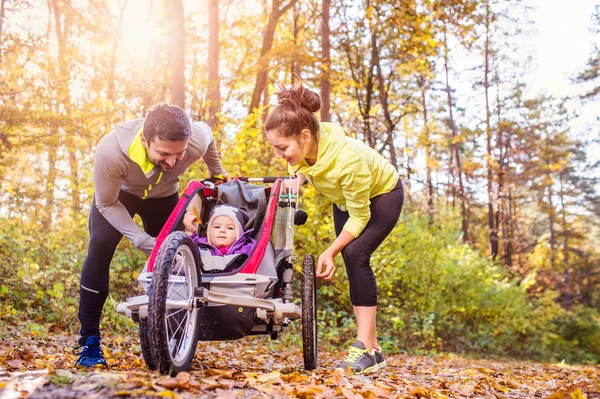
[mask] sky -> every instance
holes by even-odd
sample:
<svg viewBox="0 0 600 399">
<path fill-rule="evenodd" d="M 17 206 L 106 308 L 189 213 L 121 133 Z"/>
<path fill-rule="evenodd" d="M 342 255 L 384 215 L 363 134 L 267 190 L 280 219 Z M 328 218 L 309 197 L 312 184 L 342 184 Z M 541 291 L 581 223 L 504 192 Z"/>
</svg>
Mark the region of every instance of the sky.
<svg viewBox="0 0 600 399">
<path fill-rule="evenodd" d="M 591 30 L 592 22 L 591 16 L 600 0 L 525 0 L 534 8 L 530 14 L 535 23 L 535 30 L 527 37 L 522 39 L 524 47 L 534 60 L 527 82 L 532 93 L 547 93 L 557 97 L 582 94 L 582 87 L 572 84 L 570 79 L 583 70 L 592 52 L 594 40 Z M 600 117 L 600 100 L 582 105 L 577 105 L 576 110 L 581 116 L 572 122 L 573 131 L 582 132 L 595 125 Z M 597 127 L 590 133 L 598 137 L 599 131 Z M 596 42 L 600 42 L 600 38 L 596 38 Z"/>
<path fill-rule="evenodd" d="M 600 4 L 599 0 L 527 0 L 534 8 L 530 14 L 535 23 L 535 29 L 531 36 L 523 39 L 529 53 L 534 57 L 535 65 L 531 72 L 529 82 L 533 91 L 539 92 L 546 90 L 558 96 L 576 94 L 577 89 L 568 79 L 578 72 L 582 70 L 592 51 L 592 34 L 590 30 L 592 22 L 591 18 L 596 4 Z"/>
</svg>

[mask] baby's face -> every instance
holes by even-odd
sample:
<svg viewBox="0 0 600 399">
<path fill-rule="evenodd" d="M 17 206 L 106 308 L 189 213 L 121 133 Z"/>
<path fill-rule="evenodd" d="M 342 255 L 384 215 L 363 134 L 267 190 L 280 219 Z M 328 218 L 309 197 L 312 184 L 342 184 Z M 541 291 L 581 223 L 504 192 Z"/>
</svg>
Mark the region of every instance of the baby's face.
<svg viewBox="0 0 600 399">
<path fill-rule="evenodd" d="M 208 233 L 210 236 L 210 240 L 213 245 L 218 248 L 231 246 L 235 242 L 236 238 L 236 227 L 233 221 L 230 217 L 226 216 L 217 216 L 214 220 Z"/>
</svg>

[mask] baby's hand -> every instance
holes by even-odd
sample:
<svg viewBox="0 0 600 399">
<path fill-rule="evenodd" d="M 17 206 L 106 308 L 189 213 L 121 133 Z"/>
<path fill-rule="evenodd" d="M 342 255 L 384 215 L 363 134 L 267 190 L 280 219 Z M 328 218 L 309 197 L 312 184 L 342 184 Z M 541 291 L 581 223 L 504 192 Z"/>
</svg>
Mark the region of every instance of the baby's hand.
<svg viewBox="0 0 600 399">
<path fill-rule="evenodd" d="M 184 231 L 186 233 L 191 236 L 196 230 L 195 224 L 197 220 L 196 214 L 195 216 L 193 212 L 186 212 L 183 219 Z"/>
</svg>

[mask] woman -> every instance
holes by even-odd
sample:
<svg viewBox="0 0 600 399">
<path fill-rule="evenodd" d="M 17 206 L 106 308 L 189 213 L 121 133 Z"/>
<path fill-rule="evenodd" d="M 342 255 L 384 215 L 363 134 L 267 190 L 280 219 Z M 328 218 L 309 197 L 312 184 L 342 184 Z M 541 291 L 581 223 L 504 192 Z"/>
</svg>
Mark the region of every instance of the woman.
<svg viewBox="0 0 600 399">
<path fill-rule="evenodd" d="M 265 126 L 267 139 L 274 148 L 278 158 L 284 158 L 288 163 L 290 172 L 297 176 L 297 180 L 288 181 L 288 188 L 297 187 L 306 177 L 315 188 L 333 202 L 334 223 L 337 239 L 317 258 L 317 277 L 330 281 L 335 273 L 334 257 L 341 251 L 349 278 L 350 296 L 358 328 L 356 341 L 351 345 L 347 358 L 337 367 L 345 370 L 349 368 L 356 373 L 372 372 L 386 365 L 384 358 L 378 347 L 376 329 L 377 289 L 375 277 L 370 264 L 370 257 L 394 228 L 403 206 L 403 187 L 395 168 L 377 152 L 360 141 L 346 136 L 340 126 L 332 123 L 320 123 L 314 113 L 320 109 L 321 101 L 319 95 L 301 86 L 290 89 L 282 88 L 278 95 L 279 104 L 268 117 Z"/>
</svg>

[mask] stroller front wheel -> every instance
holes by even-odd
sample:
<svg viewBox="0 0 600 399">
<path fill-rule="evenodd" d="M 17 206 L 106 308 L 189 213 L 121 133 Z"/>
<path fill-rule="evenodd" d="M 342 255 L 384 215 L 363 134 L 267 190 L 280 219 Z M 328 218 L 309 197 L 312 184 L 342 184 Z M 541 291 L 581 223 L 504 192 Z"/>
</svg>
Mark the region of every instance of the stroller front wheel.
<svg viewBox="0 0 600 399">
<path fill-rule="evenodd" d="M 147 319 L 142 319 L 139 324 L 140 342 L 142 354 L 144 360 L 148 368 L 152 371 L 156 370 L 158 368 L 156 359 L 153 351 L 149 333 L 148 323 Z"/>
<path fill-rule="evenodd" d="M 185 306 L 194 302 L 194 291 L 199 285 L 201 278 L 198 253 L 190 237 L 182 232 L 174 232 L 167 237 L 161 246 L 156 261 L 153 273 L 149 298 L 148 317 L 149 336 L 157 366 L 161 373 L 174 375 L 181 371 L 187 370 L 194 357 L 198 339 L 198 309 L 194 306 Z"/>
</svg>

